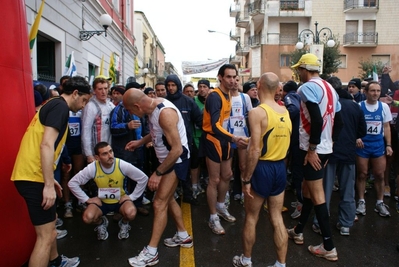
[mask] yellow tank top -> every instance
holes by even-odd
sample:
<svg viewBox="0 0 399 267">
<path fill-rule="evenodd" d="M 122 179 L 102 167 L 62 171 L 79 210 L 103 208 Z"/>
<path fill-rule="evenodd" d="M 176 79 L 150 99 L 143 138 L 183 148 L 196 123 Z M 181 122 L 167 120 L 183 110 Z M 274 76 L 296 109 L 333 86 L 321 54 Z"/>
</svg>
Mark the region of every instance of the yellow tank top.
<svg viewBox="0 0 399 267">
<path fill-rule="evenodd" d="M 15 163 L 13 171 L 11 178 L 12 181 L 26 181 L 39 182 L 44 183 L 44 179 L 41 164 L 40 149 L 40 145 L 42 142 L 44 131 L 44 125 L 40 122 L 39 115 L 40 111 L 36 113 L 26 131 L 21 142 L 20 147 Z M 53 168 L 55 170 L 61 155 L 61 153 L 66 141 L 68 130 L 67 126 L 60 141 L 55 149 L 54 155 Z"/>
<path fill-rule="evenodd" d="M 99 162 L 100 161 L 96 161 L 96 171 L 94 180 L 98 188 L 120 188 L 121 197 L 122 196 L 126 194 L 123 188 L 123 184 L 125 177 L 123 173 L 121 172 L 120 167 L 120 159 L 115 157 L 115 161 L 114 168 L 111 173 L 105 173 L 102 168 Z M 102 199 L 103 202 L 107 204 L 114 204 L 119 202 L 119 200 L 117 199 Z"/>
<path fill-rule="evenodd" d="M 262 104 L 258 106 L 263 108 L 267 114 L 268 120 L 268 124 L 266 130 L 262 135 L 261 144 L 261 152 L 259 160 L 278 161 L 285 158 L 290 144 L 290 138 L 292 129 L 292 125 L 290 120 L 288 111 L 287 110 L 283 113 L 279 113 L 266 104 Z"/>
</svg>

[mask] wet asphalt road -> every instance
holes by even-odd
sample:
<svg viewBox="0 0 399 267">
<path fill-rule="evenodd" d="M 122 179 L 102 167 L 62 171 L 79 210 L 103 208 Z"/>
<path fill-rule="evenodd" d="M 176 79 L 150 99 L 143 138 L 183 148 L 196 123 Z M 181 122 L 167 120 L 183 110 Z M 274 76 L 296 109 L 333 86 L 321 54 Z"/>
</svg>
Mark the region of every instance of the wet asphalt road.
<svg viewBox="0 0 399 267">
<path fill-rule="evenodd" d="M 395 249 L 399 241 L 399 215 L 396 211 L 394 198 L 385 198 L 385 203 L 390 206 L 391 218 L 383 218 L 373 211 L 375 202 L 375 192 L 372 188 L 366 196 L 367 208 L 367 216 L 359 216 L 359 220 L 351 229 L 350 236 L 341 236 L 335 226 L 337 219 L 337 206 L 339 198 L 339 192 L 333 192 L 331 204 L 331 224 L 334 241 L 338 252 L 339 260 L 334 263 L 311 255 L 307 250 L 307 246 L 321 244 L 321 236 L 313 232 L 309 222 L 306 226 L 304 231 L 305 245 L 297 245 L 289 239 L 287 262 L 287 267 L 325 266 L 399 266 L 399 252 Z M 69 233 L 64 239 L 58 240 L 59 252 L 68 256 L 79 256 L 81 260 L 81 267 L 98 267 L 129 266 L 127 259 L 138 254 L 149 241 L 152 226 L 153 212 L 149 204 L 150 216 L 138 216 L 131 224 L 130 238 L 126 240 L 119 240 L 117 236 L 119 229 L 117 222 L 112 222 L 112 216 L 108 216 L 111 221 L 108 228 L 109 238 L 104 241 L 98 241 L 92 225 L 85 225 L 82 221 L 80 213 L 74 211 L 74 218 L 64 219 L 64 224 L 60 229 L 67 229 Z M 232 257 L 242 253 L 241 242 L 241 232 L 244 216 L 243 206 L 237 201 L 232 200 L 229 210 L 238 220 L 234 223 L 229 223 L 222 220 L 222 224 L 226 231 L 226 235 L 218 236 L 212 233 L 207 224 L 209 216 L 205 195 L 199 195 L 201 206 L 191 206 L 191 214 L 194 244 L 193 250 L 194 251 L 194 264 L 180 263 L 180 248 L 168 248 L 161 243 L 158 249 L 160 260 L 158 266 L 177 267 L 178 266 L 189 267 L 193 266 L 202 267 L 232 266 Z M 276 260 L 271 228 L 267 212 L 262 209 L 257 229 L 257 239 L 253 250 L 252 261 L 255 267 L 272 265 Z M 290 209 L 283 216 L 286 227 L 292 228 L 297 222 L 289 217 L 293 210 L 290 206 L 291 201 L 295 201 L 293 192 L 286 190 L 285 205 Z M 173 223 L 170 219 L 162 238 L 174 236 L 175 228 Z"/>
</svg>

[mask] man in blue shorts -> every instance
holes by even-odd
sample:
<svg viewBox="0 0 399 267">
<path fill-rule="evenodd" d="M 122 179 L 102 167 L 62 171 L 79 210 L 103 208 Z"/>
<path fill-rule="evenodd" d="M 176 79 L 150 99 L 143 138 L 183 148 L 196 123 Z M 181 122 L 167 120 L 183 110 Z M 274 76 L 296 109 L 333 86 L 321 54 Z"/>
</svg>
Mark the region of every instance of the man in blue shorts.
<svg viewBox="0 0 399 267">
<path fill-rule="evenodd" d="M 260 99 L 260 105 L 250 111 L 248 116 L 251 135 L 246 161 L 246 167 L 242 176 L 243 192 L 245 196 L 245 219 L 242 236 L 244 253 L 240 256 L 233 257 L 233 265 L 237 267 L 251 267 L 252 263 L 251 258 L 252 248 L 255 242 L 256 232 L 256 227 L 259 217 L 259 212 L 266 198 L 267 199 L 270 215 L 270 220 L 274 229 L 274 240 L 277 253 L 277 260 L 274 266 L 285 267 L 286 257 L 288 245 L 288 237 L 282 217 L 281 212 L 283 206 L 286 181 L 286 169 L 284 161 L 288 151 L 292 127 L 288 111 L 284 106 L 280 106 L 274 99 L 275 93 L 279 86 L 279 80 L 276 74 L 268 72 L 262 75 L 257 84 L 258 92 Z"/>
<path fill-rule="evenodd" d="M 390 213 L 383 201 L 385 184 L 384 181 L 384 173 L 386 166 L 386 155 L 391 156 L 392 152 L 391 133 L 389 124 L 392 119 L 391 111 L 388 105 L 378 100 L 381 94 L 381 87 L 377 81 L 370 81 L 365 88 L 366 99 L 359 104 L 364 113 L 367 126 L 367 133 L 365 137 L 356 140 L 356 148 L 357 178 L 356 183 L 359 199 L 356 214 L 366 215 L 365 196 L 365 186 L 370 162 L 371 170 L 375 180 L 374 184 L 377 192 L 377 202 L 374 210 L 382 217 L 389 217 Z"/>
<path fill-rule="evenodd" d="M 137 209 L 133 203 L 137 199 L 143 194 L 147 184 L 148 178 L 142 171 L 131 164 L 118 158 L 114 158 L 114 153 L 110 145 L 106 142 L 98 142 L 94 148 L 95 157 L 95 161 L 91 163 L 71 179 L 68 184 L 71 191 L 81 203 L 86 203 L 87 207 L 83 214 L 83 221 L 88 224 L 96 224 L 97 236 L 98 240 L 106 240 L 108 237 L 107 226 L 108 228 L 108 219 L 104 215 L 110 212 L 118 212 L 123 216 L 118 224 L 120 228 L 118 235 L 118 239 L 128 239 L 130 227 L 128 222 L 133 220 L 137 213 Z M 91 180 L 94 180 L 98 188 L 98 192 L 97 196 L 90 198 L 80 187 Z M 129 178 L 137 183 L 133 192 L 127 196 L 124 186 L 125 177 Z"/>
</svg>

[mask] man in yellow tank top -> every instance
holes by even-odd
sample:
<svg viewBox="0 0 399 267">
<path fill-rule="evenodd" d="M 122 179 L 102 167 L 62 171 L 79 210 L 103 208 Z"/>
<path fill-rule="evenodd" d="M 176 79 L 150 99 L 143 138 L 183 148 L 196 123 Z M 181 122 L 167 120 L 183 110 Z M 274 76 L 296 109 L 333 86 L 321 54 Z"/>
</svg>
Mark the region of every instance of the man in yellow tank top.
<svg viewBox="0 0 399 267">
<path fill-rule="evenodd" d="M 80 261 L 78 257 L 70 258 L 59 255 L 57 249 L 55 221 L 56 223 L 56 207 L 55 203 L 57 195 L 62 196 L 62 189 L 60 185 L 54 178 L 54 173 L 60 157 L 61 152 L 65 144 L 68 128 L 69 111 L 77 112 L 85 106 L 89 98 L 90 92 L 90 86 L 84 78 L 76 76 L 64 83 L 64 90 L 60 97 L 55 97 L 42 106 L 33 118 L 25 133 L 20 145 L 19 151 L 15 163 L 11 179 L 14 183 L 20 195 L 24 198 L 27 205 L 31 221 L 35 229 L 37 237 L 35 245 L 29 261 L 29 266 L 71 266 L 75 267 L 79 265 Z"/>
<path fill-rule="evenodd" d="M 137 209 L 133 203 L 137 199 L 142 195 L 147 185 L 148 177 L 142 171 L 126 161 L 114 157 L 114 153 L 110 145 L 106 142 L 98 142 L 94 148 L 95 157 L 95 161 L 89 164 L 69 181 L 68 185 L 71 191 L 81 203 L 87 203 L 87 208 L 82 215 L 84 223 L 97 225 L 95 229 L 98 240 L 106 240 L 108 237 L 108 220 L 105 215 L 109 212 L 118 212 L 122 215 L 122 219 L 118 223 L 120 230 L 118 234 L 118 239 L 128 239 L 130 227 L 129 222 L 133 220 L 137 213 Z M 98 192 L 97 196 L 91 198 L 82 190 L 81 186 L 89 182 L 90 180 L 94 180 L 98 188 Z M 129 196 L 125 190 L 124 181 L 125 177 L 137 182 L 134 190 Z"/>
<path fill-rule="evenodd" d="M 288 237 L 282 217 L 281 212 L 283 205 L 286 182 L 286 169 L 284 161 L 289 147 L 292 127 L 288 111 L 284 106 L 280 106 L 274 99 L 276 91 L 279 87 L 279 78 L 273 73 L 269 72 L 262 75 L 257 84 L 258 92 L 260 100 L 260 105 L 249 111 L 248 115 L 251 138 L 249 143 L 246 161 L 246 168 L 242 176 L 242 188 L 245 200 L 245 219 L 242 236 L 243 242 L 243 255 L 233 257 L 233 265 L 237 267 L 252 267 L 251 256 L 256 234 L 256 226 L 259 216 L 259 212 L 266 199 L 269 209 L 271 223 L 274 229 L 274 240 L 277 253 L 277 260 L 273 266 L 278 267 L 285 267 L 288 242 Z"/>
</svg>

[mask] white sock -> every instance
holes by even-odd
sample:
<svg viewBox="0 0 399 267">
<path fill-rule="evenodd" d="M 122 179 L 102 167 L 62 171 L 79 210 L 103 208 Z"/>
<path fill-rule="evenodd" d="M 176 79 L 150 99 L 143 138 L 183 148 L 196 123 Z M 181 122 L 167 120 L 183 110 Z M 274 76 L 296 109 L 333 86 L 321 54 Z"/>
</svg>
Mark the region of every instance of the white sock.
<svg viewBox="0 0 399 267">
<path fill-rule="evenodd" d="M 378 205 L 384 202 L 382 201 L 384 200 L 377 200 L 376 205 Z"/>
<path fill-rule="evenodd" d="M 218 218 L 218 215 L 216 214 L 211 214 L 210 216 L 210 220 L 213 221 Z"/>
<path fill-rule="evenodd" d="M 178 236 L 182 239 L 184 239 L 188 237 L 188 235 L 187 231 L 182 231 L 184 232 L 177 232 Z"/>
<path fill-rule="evenodd" d="M 151 247 L 148 245 L 147 244 L 147 249 L 150 254 L 152 255 L 156 255 L 157 251 L 157 248 L 155 247 Z"/>
<path fill-rule="evenodd" d="M 245 264 L 252 263 L 251 260 L 251 258 L 248 258 L 243 255 L 242 258 L 242 263 Z"/>
<path fill-rule="evenodd" d="M 283 264 L 276 260 L 275 265 L 273 266 L 278 267 L 286 267 L 286 264 L 285 263 Z"/>
<path fill-rule="evenodd" d="M 365 199 L 359 199 L 359 202 L 363 201 L 365 204 Z"/>
<path fill-rule="evenodd" d="M 222 203 L 218 202 L 217 201 L 216 206 L 218 209 L 224 209 L 225 208 L 225 204 L 223 201 Z"/>
<path fill-rule="evenodd" d="M 198 184 L 192 184 L 192 188 L 193 190 L 197 190 L 198 188 Z"/>
</svg>

